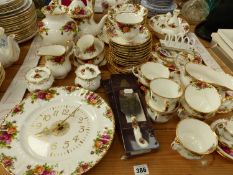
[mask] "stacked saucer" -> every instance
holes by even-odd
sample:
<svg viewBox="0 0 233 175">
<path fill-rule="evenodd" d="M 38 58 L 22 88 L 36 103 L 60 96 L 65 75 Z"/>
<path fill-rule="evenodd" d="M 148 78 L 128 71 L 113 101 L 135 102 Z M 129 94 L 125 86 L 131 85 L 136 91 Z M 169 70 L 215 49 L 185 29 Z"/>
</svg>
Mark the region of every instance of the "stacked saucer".
<svg viewBox="0 0 233 175">
<path fill-rule="evenodd" d="M 232 160 L 233 160 L 233 119 L 232 117 L 229 119 L 221 119 L 214 121 L 211 125 L 212 130 L 215 131 L 218 137 L 218 141 L 217 152 L 224 157 L 228 158 Z"/>
<path fill-rule="evenodd" d="M 1 0 L 0 5 L 0 26 L 4 28 L 7 35 L 11 34 L 15 34 L 16 36 L 16 40 L 20 43 L 30 39 L 31 38 L 37 33 L 37 19 L 36 12 L 34 4 L 32 0 Z"/>
<path fill-rule="evenodd" d="M 177 8 L 177 5 L 171 0 L 142 0 L 141 3 L 141 5 L 148 9 L 148 15 L 149 17 L 153 16 L 157 14 L 161 14 L 165 13 L 170 12 Z"/>
<path fill-rule="evenodd" d="M 146 62 L 150 58 L 151 54 L 152 44 L 152 40 L 151 35 L 148 29 L 144 27 L 142 27 L 139 34 L 131 41 L 128 41 L 116 34 L 114 35 L 116 36 L 112 37 L 109 43 L 109 55 L 108 60 L 112 68 L 116 70 L 116 72 L 126 73 L 130 71 L 131 71 L 132 67 L 139 65 Z"/>
<path fill-rule="evenodd" d="M 0 61 L 0 87 L 5 78 L 5 72 L 3 67 L 1 63 Z"/>
</svg>

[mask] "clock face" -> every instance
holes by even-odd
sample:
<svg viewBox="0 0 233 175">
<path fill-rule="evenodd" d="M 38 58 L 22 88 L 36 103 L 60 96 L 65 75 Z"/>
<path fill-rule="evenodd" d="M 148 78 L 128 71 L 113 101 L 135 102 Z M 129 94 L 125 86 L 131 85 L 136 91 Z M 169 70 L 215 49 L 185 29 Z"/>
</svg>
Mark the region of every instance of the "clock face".
<svg viewBox="0 0 233 175">
<path fill-rule="evenodd" d="M 56 105 L 43 109 L 31 116 L 24 129 L 24 137 L 26 145 L 27 151 L 33 156 L 37 158 L 55 160 L 63 159 L 82 149 L 88 139 L 89 135 L 95 130 L 93 124 L 93 117 L 86 111 L 82 109 L 82 105 L 76 112 L 78 105 Z M 74 115 L 70 114 L 75 111 Z M 59 124 L 63 123 L 59 128 Z M 65 123 L 63 121 L 66 119 Z"/>
<path fill-rule="evenodd" d="M 52 88 L 44 91 L 37 91 L 30 94 L 18 105 L 15 106 L 5 119 L 0 128 L 0 145 L 1 149 L 0 162 L 10 169 L 13 174 L 33 175 L 42 174 L 54 174 L 58 175 L 73 174 L 81 174 L 86 172 L 99 162 L 99 161 L 107 152 L 113 140 L 115 125 L 112 110 L 99 95 L 81 88 L 70 86 Z M 5 164 L 6 160 L 11 160 L 11 165 Z"/>
</svg>

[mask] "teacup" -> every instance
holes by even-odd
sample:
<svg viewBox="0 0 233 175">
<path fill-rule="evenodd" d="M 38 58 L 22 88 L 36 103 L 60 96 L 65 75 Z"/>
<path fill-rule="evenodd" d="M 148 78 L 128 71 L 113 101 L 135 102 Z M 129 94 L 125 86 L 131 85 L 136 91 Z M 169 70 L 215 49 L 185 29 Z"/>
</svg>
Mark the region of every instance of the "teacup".
<svg viewBox="0 0 233 175">
<path fill-rule="evenodd" d="M 179 149 L 184 148 L 183 150 L 189 151 L 191 153 L 195 155 L 200 155 L 200 157 L 211 153 L 216 150 L 218 144 L 218 140 L 217 136 L 212 130 L 209 125 L 199 120 L 188 118 L 190 119 L 185 119 L 180 121 L 177 126 L 176 131 L 176 136 L 175 140 L 172 145 L 172 148 L 178 151 L 183 157 L 192 159 L 194 157 L 185 157 Z M 176 143 L 182 146 L 183 147 L 178 147 L 178 148 L 174 146 L 174 143 Z"/>
<path fill-rule="evenodd" d="M 228 141 L 229 141 L 233 142 L 233 118 L 231 118 L 231 119 L 227 121 L 224 123 L 219 123 L 217 126 L 217 130 L 219 134 L 219 136 L 221 136 Z"/>
<path fill-rule="evenodd" d="M 90 48 L 94 45 L 94 41 L 95 39 L 93 35 L 91 35 L 87 34 L 89 35 L 84 35 L 78 40 L 76 44 L 78 48 L 79 48 L 81 52 L 84 52 L 82 53 L 88 52 L 88 48 L 90 51 Z"/>
<path fill-rule="evenodd" d="M 132 71 L 135 76 L 138 77 L 139 82 L 140 82 L 147 87 L 149 87 L 149 85 L 150 81 L 156 78 L 169 78 L 170 73 L 168 68 L 159 63 L 151 62 L 147 62 L 138 67 L 133 67 Z"/>
<path fill-rule="evenodd" d="M 162 112 L 169 112 L 173 110 L 177 107 L 177 105 L 179 102 L 179 100 L 183 93 L 183 90 L 179 84 L 172 80 L 164 78 L 159 78 L 152 80 L 150 83 L 151 99 L 153 99 L 154 107 L 156 107 L 156 110 Z"/>
<path fill-rule="evenodd" d="M 117 14 L 115 18 L 117 24 L 116 28 L 118 29 L 116 30 L 119 35 L 120 36 L 126 40 L 129 41 L 131 41 L 139 34 L 141 25 L 143 21 L 143 17 L 135 13 L 127 12 L 124 12 Z"/>
<path fill-rule="evenodd" d="M 178 108 L 179 106 L 179 105 L 178 103 L 176 108 L 172 110 L 167 112 L 163 112 L 157 111 L 153 105 L 154 105 L 153 100 L 151 98 L 150 91 L 146 91 L 145 98 L 146 103 L 148 107 L 147 106 L 147 111 L 151 119 L 155 122 L 160 123 L 164 123 L 169 121 L 174 115 L 174 114 Z"/>
</svg>

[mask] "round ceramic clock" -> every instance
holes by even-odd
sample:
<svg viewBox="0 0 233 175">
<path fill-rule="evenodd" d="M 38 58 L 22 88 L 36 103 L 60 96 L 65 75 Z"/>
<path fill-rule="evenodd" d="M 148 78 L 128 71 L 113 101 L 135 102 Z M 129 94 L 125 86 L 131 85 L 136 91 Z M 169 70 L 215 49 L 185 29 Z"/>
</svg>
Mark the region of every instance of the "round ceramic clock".
<svg viewBox="0 0 233 175">
<path fill-rule="evenodd" d="M 0 156 L 0 160 L 7 170 L 15 174 L 26 175 L 34 175 L 43 174 L 43 172 L 50 172 L 54 175 L 58 175 L 81 174 L 87 171 L 91 168 L 102 158 L 109 148 L 113 138 L 115 125 L 113 115 L 110 108 L 101 97 L 94 93 L 84 89 L 75 87 L 60 87 L 51 89 L 44 91 L 39 91 L 31 94 L 12 110 L 1 126 L 0 137 L 0 145 L 2 149 L 2 153 Z M 10 159 L 10 164 L 3 163 Z"/>
</svg>

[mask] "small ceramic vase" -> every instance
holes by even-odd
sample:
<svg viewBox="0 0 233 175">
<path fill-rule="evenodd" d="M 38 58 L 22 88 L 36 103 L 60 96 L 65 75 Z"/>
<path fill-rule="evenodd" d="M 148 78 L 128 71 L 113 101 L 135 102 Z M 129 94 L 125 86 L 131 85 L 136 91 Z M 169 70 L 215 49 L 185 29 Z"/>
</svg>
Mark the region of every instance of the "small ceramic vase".
<svg viewBox="0 0 233 175">
<path fill-rule="evenodd" d="M 31 92 L 33 92 L 37 90 L 44 90 L 49 89 L 52 85 L 54 81 L 54 78 L 50 70 L 46 67 L 37 67 L 30 69 L 27 73 L 25 77 L 27 81 L 27 89 Z"/>
<path fill-rule="evenodd" d="M 101 79 L 101 73 L 98 67 L 98 66 L 91 64 L 84 64 L 86 65 L 82 65 L 77 68 L 75 73 L 76 73 L 75 85 L 79 85 L 84 88 L 89 90 L 94 91 L 100 87 Z"/>
</svg>

